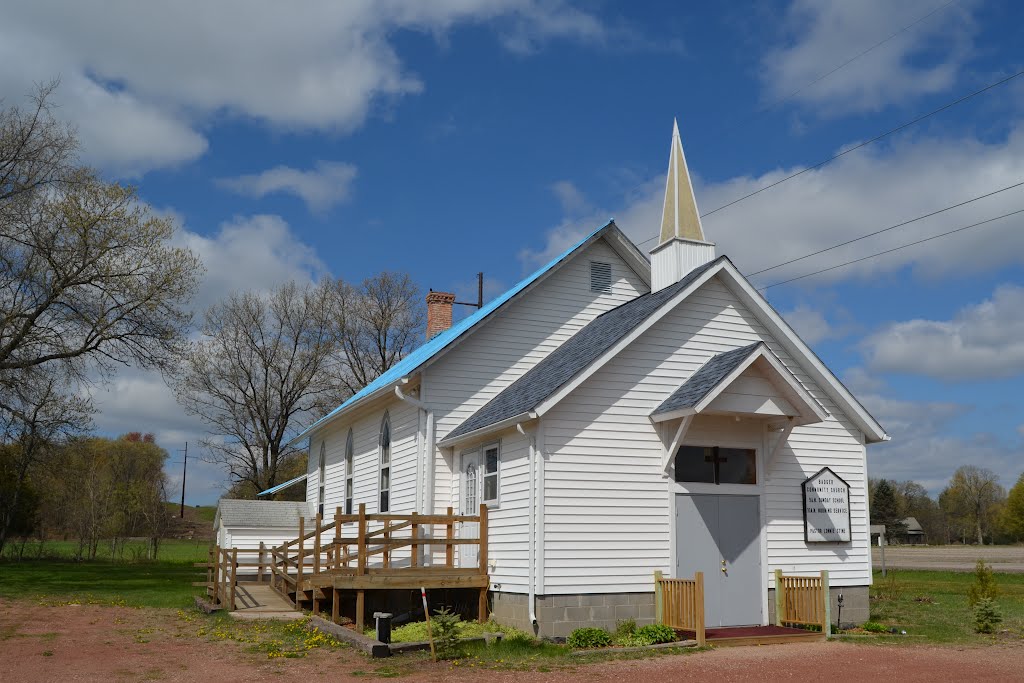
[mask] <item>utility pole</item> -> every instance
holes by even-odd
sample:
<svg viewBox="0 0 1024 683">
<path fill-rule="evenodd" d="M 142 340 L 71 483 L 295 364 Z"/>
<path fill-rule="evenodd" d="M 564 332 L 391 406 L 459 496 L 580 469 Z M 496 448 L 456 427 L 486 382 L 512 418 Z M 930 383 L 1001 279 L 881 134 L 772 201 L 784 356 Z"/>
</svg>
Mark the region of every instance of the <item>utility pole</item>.
<svg viewBox="0 0 1024 683">
<path fill-rule="evenodd" d="M 182 488 L 180 514 L 180 518 L 183 518 L 184 514 L 185 487 L 187 470 L 187 457 L 188 445 L 186 441 L 184 451 L 183 473 Z"/>
</svg>

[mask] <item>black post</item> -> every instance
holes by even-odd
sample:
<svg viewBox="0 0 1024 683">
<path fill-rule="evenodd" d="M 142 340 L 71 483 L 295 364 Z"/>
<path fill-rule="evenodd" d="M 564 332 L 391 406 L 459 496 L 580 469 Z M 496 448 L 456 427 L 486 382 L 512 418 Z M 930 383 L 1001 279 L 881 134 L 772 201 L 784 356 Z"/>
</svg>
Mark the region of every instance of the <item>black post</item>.
<svg viewBox="0 0 1024 683">
<path fill-rule="evenodd" d="M 184 452 L 183 474 L 182 489 L 180 512 L 180 518 L 183 518 L 184 514 L 185 485 L 186 480 L 187 468 L 187 443 L 186 441 Z"/>
<path fill-rule="evenodd" d="M 482 309 L 483 305 L 483 272 L 478 272 L 478 303 L 477 305 L 478 309 Z"/>
</svg>

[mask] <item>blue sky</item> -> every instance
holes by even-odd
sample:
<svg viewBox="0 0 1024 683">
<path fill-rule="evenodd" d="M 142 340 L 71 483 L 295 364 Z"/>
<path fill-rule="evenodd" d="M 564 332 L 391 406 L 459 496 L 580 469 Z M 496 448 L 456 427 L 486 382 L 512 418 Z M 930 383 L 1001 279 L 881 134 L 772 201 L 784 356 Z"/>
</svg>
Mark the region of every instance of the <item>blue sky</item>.
<svg viewBox="0 0 1024 683">
<path fill-rule="evenodd" d="M 202 255 L 209 269 L 196 308 L 235 288 L 265 289 L 287 279 L 313 280 L 326 274 L 355 281 L 384 269 L 407 270 L 420 285 L 472 296 L 475 272 L 486 271 L 488 295 L 496 293 L 611 215 L 638 242 L 656 235 L 673 116 L 677 116 L 701 211 L 710 210 L 1024 68 L 1020 49 L 1024 12 L 1012 1 L 743 2 L 718 4 L 479 0 L 304 3 L 300 11 L 283 3 L 199 3 L 154 7 L 110 2 L 104 12 L 67 2 L 42 1 L 8 9 L 0 34 L 0 92 L 9 102 L 30 91 L 32 82 L 61 76 L 60 113 L 79 129 L 83 158 L 112 178 L 137 183 L 143 200 L 181 222 L 180 240 Z M 1017 389 L 1024 369 L 1024 220 L 1021 215 L 767 291 L 769 298 L 891 431 L 893 443 L 869 449 L 872 475 L 918 479 L 935 492 L 960 463 L 991 467 L 1008 488 L 1022 471 L 1024 406 Z M 705 233 L 747 273 L 1024 180 L 1023 76 L 864 149 L 705 218 Z M 169 451 L 199 440 L 203 425 L 180 410 L 158 376 L 127 370 L 97 392 L 101 431 L 153 430 Z M 1024 207 L 1022 187 L 755 278 L 763 286 Z M 210 466 L 190 467 L 190 503 L 216 499 L 219 476 Z M 815 80 L 885 39 L 883 43 L 823 78 Z"/>
</svg>

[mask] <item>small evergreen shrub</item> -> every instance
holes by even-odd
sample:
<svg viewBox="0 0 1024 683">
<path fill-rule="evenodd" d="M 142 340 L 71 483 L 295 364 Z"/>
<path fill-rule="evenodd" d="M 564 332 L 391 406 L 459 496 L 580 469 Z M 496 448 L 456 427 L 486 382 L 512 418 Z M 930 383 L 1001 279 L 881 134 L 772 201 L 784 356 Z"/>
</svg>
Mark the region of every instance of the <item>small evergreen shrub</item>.
<svg viewBox="0 0 1024 683">
<path fill-rule="evenodd" d="M 581 627 L 572 631 L 566 641 L 568 646 L 573 649 L 583 649 L 600 647 L 604 647 L 610 645 L 612 641 L 611 635 L 604 629 L 593 627 Z"/>
<path fill-rule="evenodd" d="M 980 633 L 989 634 L 994 632 L 996 625 L 1002 622 L 1002 617 L 994 600 L 989 597 L 984 597 L 979 599 L 975 606 L 974 613 L 974 627 L 976 632 Z"/>
<path fill-rule="evenodd" d="M 435 649 L 439 659 L 455 659 L 459 654 L 460 627 L 461 617 L 444 608 L 436 612 L 431 622 L 432 632 L 434 637 Z"/>
<path fill-rule="evenodd" d="M 873 633 L 885 633 L 889 631 L 887 627 L 882 624 L 876 622 L 868 621 L 863 624 L 862 627 L 864 630 Z"/>
<path fill-rule="evenodd" d="M 970 586 L 968 590 L 968 602 L 971 607 L 975 607 L 984 599 L 988 599 L 994 601 L 998 595 L 998 587 L 991 566 L 985 564 L 984 560 L 980 559 L 976 563 L 975 578 L 975 583 Z"/>
</svg>

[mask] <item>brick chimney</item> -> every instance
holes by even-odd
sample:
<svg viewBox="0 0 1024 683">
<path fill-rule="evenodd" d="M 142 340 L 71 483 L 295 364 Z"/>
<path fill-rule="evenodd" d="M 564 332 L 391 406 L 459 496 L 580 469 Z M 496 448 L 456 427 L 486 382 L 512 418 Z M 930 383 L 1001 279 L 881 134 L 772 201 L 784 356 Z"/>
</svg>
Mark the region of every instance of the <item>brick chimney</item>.
<svg viewBox="0 0 1024 683">
<path fill-rule="evenodd" d="M 427 309 L 427 321 L 426 336 L 427 340 L 450 328 L 452 324 L 453 305 L 455 301 L 455 294 L 443 292 L 436 292 L 431 290 L 426 297 Z"/>
</svg>

